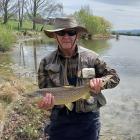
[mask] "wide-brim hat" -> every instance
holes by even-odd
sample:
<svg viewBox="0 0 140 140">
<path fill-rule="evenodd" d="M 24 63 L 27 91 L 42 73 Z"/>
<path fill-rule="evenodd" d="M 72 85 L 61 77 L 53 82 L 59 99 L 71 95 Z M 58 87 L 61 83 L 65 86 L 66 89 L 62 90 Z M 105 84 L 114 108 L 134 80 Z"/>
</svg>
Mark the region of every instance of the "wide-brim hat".
<svg viewBox="0 0 140 140">
<path fill-rule="evenodd" d="M 87 29 L 85 27 L 81 26 L 78 25 L 76 21 L 73 17 L 63 17 L 61 18 L 55 18 L 54 23 L 54 29 L 50 30 L 45 29 L 44 32 L 48 37 L 53 38 L 54 38 L 54 33 L 60 31 L 68 29 L 72 29 L 71 28 L 77 31 L 77 32 L 81 34 L 88 33 Z"/>
</svg>

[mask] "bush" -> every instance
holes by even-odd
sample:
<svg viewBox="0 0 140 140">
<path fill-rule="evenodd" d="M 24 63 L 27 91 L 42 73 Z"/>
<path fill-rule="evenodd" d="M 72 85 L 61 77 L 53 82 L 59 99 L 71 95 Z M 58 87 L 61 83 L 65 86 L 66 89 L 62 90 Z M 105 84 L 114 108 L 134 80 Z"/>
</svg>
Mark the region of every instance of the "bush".
<svg viewBox="0 0 140 140">
<path fill-rule="evenodd" d="M 9 50 L 12 45 L 12 44 L 15 40 L 15 38 L 12 32 L 12 29 L 9 27 L 8 29 L 6 26 L 2 25 L 0 25 L 0 50 L 4 51 Z"/>
</svg>

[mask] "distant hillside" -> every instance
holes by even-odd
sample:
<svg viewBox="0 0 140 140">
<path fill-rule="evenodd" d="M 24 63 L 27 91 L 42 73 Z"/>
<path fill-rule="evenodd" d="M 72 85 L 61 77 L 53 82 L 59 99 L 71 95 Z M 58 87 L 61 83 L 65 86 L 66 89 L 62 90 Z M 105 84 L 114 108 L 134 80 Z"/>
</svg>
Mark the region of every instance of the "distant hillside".
<svg viewBox="0 0 140 140">
<path fill-rule="evenodd" d="M 114 30 L 113 29 L 112 34 L 118 34 L 125 35 L 136 36 L 140 36 L 140 29 L 134 29 L 132 30 Z"/>
</svg>

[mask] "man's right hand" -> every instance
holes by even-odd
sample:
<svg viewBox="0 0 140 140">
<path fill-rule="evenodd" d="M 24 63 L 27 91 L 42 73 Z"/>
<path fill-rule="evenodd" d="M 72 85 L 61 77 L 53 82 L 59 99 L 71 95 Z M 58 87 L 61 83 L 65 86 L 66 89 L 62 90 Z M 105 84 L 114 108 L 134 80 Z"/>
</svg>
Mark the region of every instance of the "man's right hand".
<svg viewBox="0 0 140 140">
<path fill-rule="evenodd" d="M 38 104 L 38 107 L 42 109 L 49 109 L 53 108 L 54 104 L 54 95 L 53 97 L 51 93 L 46 93 L 46 96 L 44 97 L 43 98 Z"/>
</svg>

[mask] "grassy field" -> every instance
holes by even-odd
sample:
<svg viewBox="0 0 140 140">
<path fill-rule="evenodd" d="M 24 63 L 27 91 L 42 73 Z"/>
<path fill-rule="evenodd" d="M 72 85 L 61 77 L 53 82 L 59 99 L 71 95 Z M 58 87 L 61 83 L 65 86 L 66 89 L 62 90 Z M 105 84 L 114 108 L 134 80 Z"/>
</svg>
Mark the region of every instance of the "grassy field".
<svg viewBox="0 0 140 140">
<path fill-rule="evenodd" d="M 28 30 L 32 30 L 33 24 L 32 26 L 32 21 L 28 20 L 24 20 L 23 25 L 23 26 L 20 30 L 19 27 L 19 22 L 15 20 L 10 20 L 5 26 L 15 31 L 21 31 Z M 36 30 L 34 31 L 41 31 L 41 30 L 43 26 L 42 24 L 36 24 Z M 53 27 L 50 25 L 45 25 L 44 27 L 48 29 L 51 29 Z"/>
<path fill-rule="evenodd" d="M 13 30 L 28 30 L 32 30 L 32 22 L 27 20 L 26 19 L 23 23 L 23 27 L 20 29 L 19 28 L 19 22 L 15 20 L 10 20 L 5 26 Z M 39 30 L 41 29 L 42 25 L 38 24 L 36 24 L 36 30 L 40 31 Z"/>
<path fill-rule="evenodd" d="M 25 20 L 23 23 L 23 26 L 20 30 L 18 26 L 19 25 L 17 21 L 15 20 L 11 20 L 5 25 L 4 26 L 1 22 L 0 25 L 0 51 L 4 51 L 3 52 L 8 50 L 14 45 L 12 45 L 15 41 L 16 43 L 16 41 L 19 36 L 22 37 L 23 35 L 26 36 L 24 35 L 31 37 L 35 36 L 33 35 L 37 36 L 39 35 L 43 26 L 44 25 L 38 24 L 36 24 L 36 30 L 33 31 L 32 28 L 32 22 L 30 21 Z M 44 27 L 48 29 L 52 28 L 52 26 L 48 25 Z"/>
</svg>

